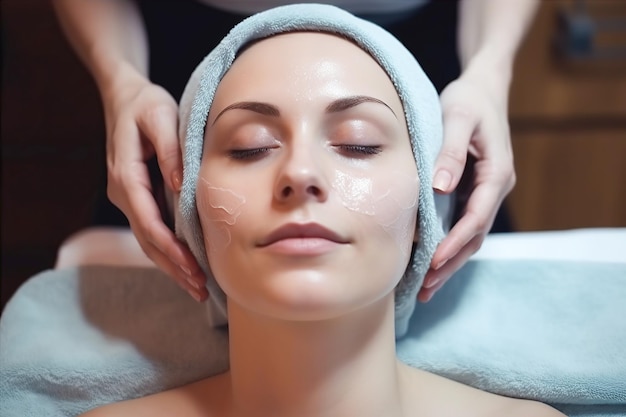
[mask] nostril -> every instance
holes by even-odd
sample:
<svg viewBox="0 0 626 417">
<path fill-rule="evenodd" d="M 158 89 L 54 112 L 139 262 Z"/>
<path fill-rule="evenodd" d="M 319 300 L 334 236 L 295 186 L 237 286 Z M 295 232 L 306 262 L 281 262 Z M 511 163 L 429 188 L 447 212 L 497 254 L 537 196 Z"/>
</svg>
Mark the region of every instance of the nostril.
<svg viewBox="0 0 626 417">
<path fill-rule="evenodd" d="M 319 186 L 315 184 L 285 184 L 281 187 L 277 189 L 278 193 L 276 197 L 282 200 L 298 199 L 297 200 L 310 198 L 319 199 L 325 199 L 325 193 L 324 188 Z"/>
<path fill-rule="evenodd" d="M 283 198 L 289 197 L 292 193 L 293 191 L 291 187 L 289 186 L 283 188 L 282 193 L 281 193 Z"/>
<path fill-rule="evenodd" d="M 322 194 L 321 189 L 316 186 L 308 186 L 307 189 L 308 194 L 318 197 Z"/>
</svg>

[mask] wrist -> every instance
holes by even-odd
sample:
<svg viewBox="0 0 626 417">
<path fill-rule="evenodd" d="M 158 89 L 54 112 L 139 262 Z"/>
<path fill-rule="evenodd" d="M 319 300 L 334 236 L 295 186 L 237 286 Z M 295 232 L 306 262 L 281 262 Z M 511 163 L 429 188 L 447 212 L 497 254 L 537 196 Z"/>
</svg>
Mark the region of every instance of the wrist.
<svg viewBox="0 0 626 417">
<path fill-rule="evenodd" d="M 89 54 L 90 56 L 91 70 L 98 88 L 104 100 L 112 92 L 118 91 L 125 86 L 132 80 L 147 80 L 147 59 L 139 59 L 129 60 L 115 48 L 110 48 L 107 44 L 93 45 Z"/>
<path fill-rule="evenodd" d="M 514 54 L 507 51 L 499 50 L 495 47 L 485 46 L 474 55 L 464 66 L 462 73 L 460 78 L 467 80 L 485 89 L 497 100 L 504 105 L 507 103 L 510 84 L 512 79 L 513 69 Z"/>
<path fill-rule="evenodd" d="M 145 75 L 134 66 L 125 61 L 118 61 L 107 66 L 105 70 L 96 77 L 96 82 L 106 108 L 111 105 L 115 106 L 116 102 L 124 101 L 124 98 L 130 95 L 134 95 L 138 89 L 150 82 Z"/>
</svg>

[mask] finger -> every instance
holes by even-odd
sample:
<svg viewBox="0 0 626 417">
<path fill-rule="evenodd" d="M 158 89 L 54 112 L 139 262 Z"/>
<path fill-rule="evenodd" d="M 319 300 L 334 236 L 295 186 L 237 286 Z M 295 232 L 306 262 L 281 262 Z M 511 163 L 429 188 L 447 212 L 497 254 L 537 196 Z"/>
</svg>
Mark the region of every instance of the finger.
<svg viewBox="0 0 626 417">
<path fill-rule="evenodd" d="M 142 144 L 134 119 L 120 120 L 112 133 L 112 138 L 107 144 L 107 192 L 110 200 L 130 218 L 131 214 L 127 200 L 130 193 L 128 187 L 140 186 L 150 190 L 151 186 L 148 171 L 144 160 L 152 155 Z"/>
<path fill-rule="evenodd" d="M 453 277 L 454 273 L 458 271 L 477 250 L 481 245 L 485 236 L 477 235 L 460 251 L 441 268 L 437 270 L 431 269 L 428 272 L 424 280 L 424 283 L 418 294 L 418 300 L 421 302 L 428 302 L 433 296 L 449 279 Z"/>
<path fill-rule="evenodd" d="M 164 255 L 156 246 L 144 241 L 143 242 L 138 239 L 143 250 L 156 265 L 169 276 L 196 301 L 201 302 L 207 299 L 209 294 L 207 290 L 204 286 L 199 284 L 188 276 L 186 272 L 181 269 Z"/>
<path fill-rule="evenodd" d="M 120 170 L 120 185 L 116 188 L 110 188 L 110 197 L 127 216 L 134 232 L 144 251 L 158 266 L 165 265 L 166 261 L 162 260 L 151 250 L 153 246 L 179 269 L 185 272 L 197 285 L 204 285 L 206 279 L 196 260 L 185 245 L 183 245 L 163 222 L 160 211 L 152 193 L 147 167 L 143 161 L 134 161 L 136 162 L 123 164 L 126 170 Z M 174 273 L 170 267 L 169 272 Z"/>
<path fill-rule="evenodd" d="M 150 177 L 146 163 L 140 158 L 134 160 L 130 150 L 126 156 L 120 156 L 115 162 L 114 166 L 109 167 L 107 185 L 107 193 L 110 200 L 130 219 L 136 217 L 136 213 L 141 213 L 144 208 L 148 210 L 150 205 L 156 205 L 151 186 Z M 128 149 L 133 149 L 129 145 Z"/>
<path fill-rule="evenodd" d="M 183 271 L 198 285 L 204 285 L 206 282 L 206 278 L 195 258 L 191 253 L 187 246 L 177 239 L 170 229 L 166 225 L 159 221 L 154 221 L 148 227 L 146 235 L 149 242 L 152 244 L 172 262 Z"/>
<path fill-rule="evenodd" d="M 140 186 L 129 186 L 129 211 L 133 213 L 141 213 L 141 216 L 133 216 L 131 220 L 131 226 L 135 234 L 140 239 L 147 242 L 157 248 L 157 250 L 165 256 L 182 271 L 186 272 L 191 279 L 199 285 L 204 285 L 206 279 L 195 258 L 184 244 L 180 242 L 168 227 L 163 222 L 157 205 L 148 189 Z"/>
<path fill-rule="evenodd" d="M 454 105 L 443 110 L 443 143 L 435 165 L 435 175 L 433 179 L 433 188 L 441 192 L 446 193 L 452 192 L 456 187 L 461 177 L 465 167 L 470 140 L 477 124 L 476 116 L 464 108 Z"/>
<path fill-rule="evenodd" d="M 136 213 L 141 213 L 141 216 L 129 217 L 129 223 L 140 245 L 148 257 L 161 269 L 174 279 L 179 285 L 190 293 L 195 299 L 202 300 L 206 298 L 204 286 L 206 279 L 191 253 L 185 254 L 181 244 L 162 221 L 159 210 L 150 193 L 141 187 L 137 187 L 133 194 L 137 198 L 129 201 Z M 168 245 L 162 241 L 169 238 L 173 239 L 174 250 L 170 245 L 169 252 L 162 250 L 162 245 Z"/>
<path fill-rule="evenodd" d="M 178 192 L 182 181 L 182 156 L 177 131 L 177 109 L 174 103 L 168 104 L 159 104 L 142 113 L 138 119 L 138 125 L 144 135 L 152 144 L 156 152 L 159 166 L 165 182 L 171 190 Z"/>
<path fill-rule="evenodd" d="M 490 229 L 498 209 L 502 201 L 499 185 L 482 184 L 477 187 L 469 198 L 464 214 L 453 227 L 437 248 L 432 258 L 431 265 L 432 269 L 439 269 L 458 253 L 475 237 L 480 234 L 485 236 Z M 484 209 L 487 207 L 491 208 L 488 210 Z"/>
</svg>

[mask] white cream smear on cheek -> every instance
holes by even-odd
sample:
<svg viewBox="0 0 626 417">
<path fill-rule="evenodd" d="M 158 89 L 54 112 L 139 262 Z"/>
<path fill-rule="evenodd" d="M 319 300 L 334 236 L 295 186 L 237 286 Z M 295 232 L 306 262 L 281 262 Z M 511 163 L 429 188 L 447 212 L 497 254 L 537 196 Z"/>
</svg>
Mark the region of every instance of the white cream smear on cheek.
<svg viewBox="0 0 626 417">
<path fill-rule="evenodd" d="M 242 208 L 246 201 L 244 197 L 228 189 L 214 186 L 205 179 L 200 177 L 202 184 L 205 188 L 206 192 L 202 194 L 199 202 L 199 206 L 201 210 L 200 216 L 204 216 L 211 222 L 209 230 L 204 230 L 205 243 L 209 251 L 217 251 L 225 249 L 231 243 L 231 235 L 229 227 L 235 224 L 242 211 Z"/>
<path fill-rule="evenodd" d="M 336 170 L 332 185 L 343 205 L 349 210 L 362 214 L 373 217 L 377 222 L 394 240 L 403 253 L 407 254 L 410 250 L 413 239 L 414 229 L 406 225 L 413 225 L 413 218 L 416 214 L 416 209 L 418 202 L 419 180 L 417 176 L 409 176 L 398 171 L 391 172 L 387 181 L 375 182 L 370 178 Z"/>
</svg>

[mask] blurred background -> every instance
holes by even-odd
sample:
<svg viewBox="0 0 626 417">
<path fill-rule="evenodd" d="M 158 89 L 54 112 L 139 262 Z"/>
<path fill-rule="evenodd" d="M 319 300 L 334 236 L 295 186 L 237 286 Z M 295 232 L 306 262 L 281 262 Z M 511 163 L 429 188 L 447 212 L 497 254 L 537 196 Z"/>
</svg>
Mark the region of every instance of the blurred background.
<svg viewBox="0 0 626 417">
<path fill-rule="evenodd" d="M 528 231 L 596 227 L 626 227 L 626 0 L 543 0 L 533 25 L 517 57 L 510 103 L 510 120 L 518 182 L 505 203 L 514 231 Z M 105 136 L 101 105 L 95 85 L 65 41 L 48 2 L 39 0 L 2 0 L 2 83 L 1 120 L 2 164 L 1 236 L 2 240 L 1 308 L 25 278 L 53 266 L 57 248 L 70 234 L 90 225 L 98 189 L 103 187 L 105 176 L 103 169 Z"/>
</svg>

